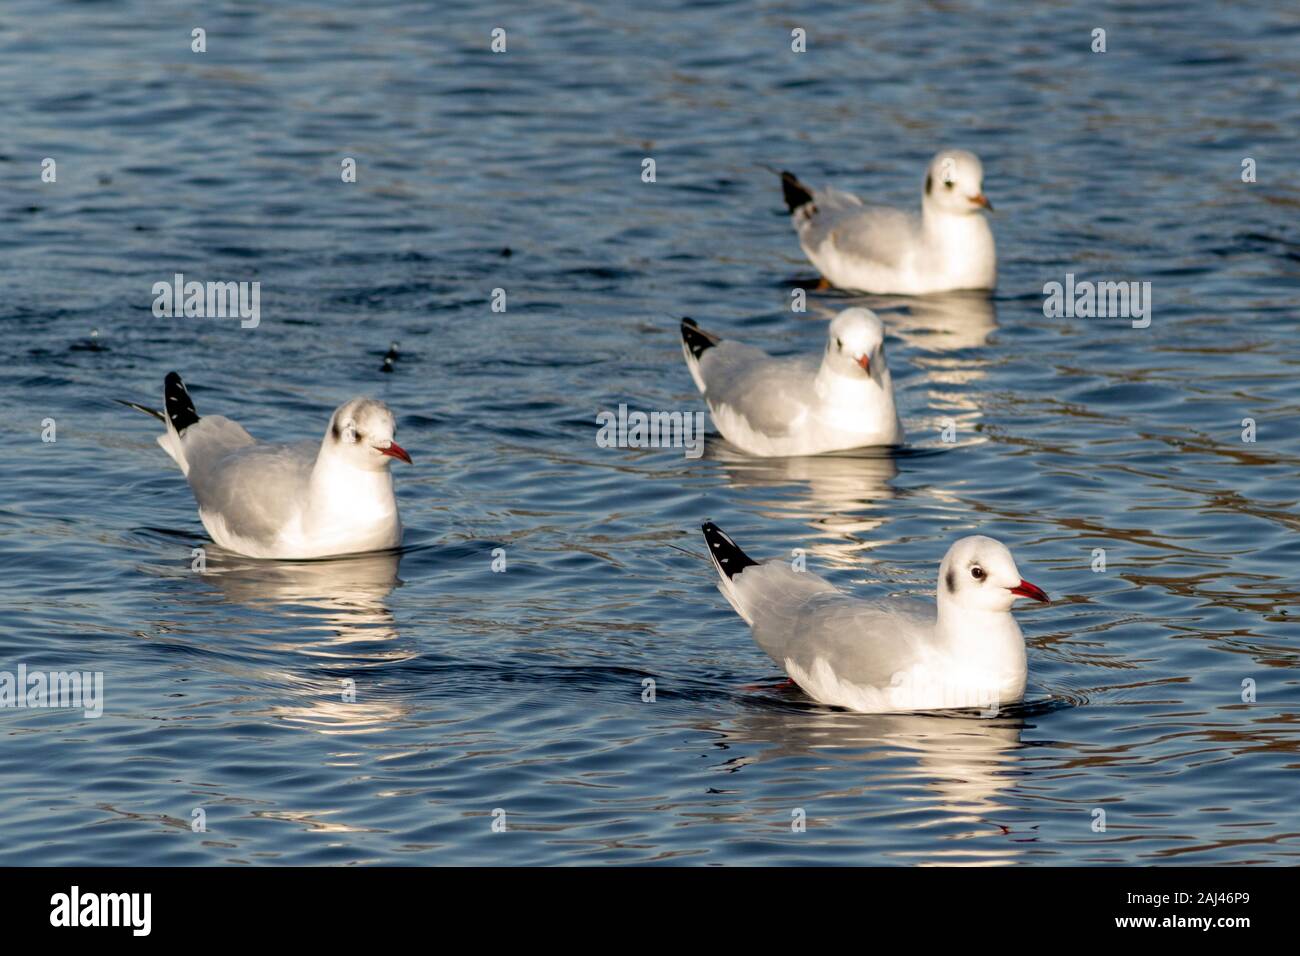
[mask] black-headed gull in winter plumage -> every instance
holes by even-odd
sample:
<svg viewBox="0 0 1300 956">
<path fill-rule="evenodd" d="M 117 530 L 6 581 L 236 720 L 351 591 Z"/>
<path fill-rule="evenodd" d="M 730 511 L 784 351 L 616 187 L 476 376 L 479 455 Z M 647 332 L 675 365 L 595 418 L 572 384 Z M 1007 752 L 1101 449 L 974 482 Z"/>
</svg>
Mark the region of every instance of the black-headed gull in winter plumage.
<svg viewBox="0 0 1300 956">
<path fill-rule="evenodd" d="M 254 558 L 308 559 L 394 548 L 400 544 L 402 528 L 388 466 L 394 458 L 410 463 L 409 454 L 394 441 L 395 419 L 385 404 L 368 398 L 354 398 L 333 411 L 321 442 L 278 444 L 257 442 L 242 426 L 223 416 L 199 416 L 178 373 L 168 373 L 164 385 L 165 413 L 129 402 L 122 403 L 163 420 L 167 431 L 157 441 L 182 469 L 198 504 L 201 521 L 218 546 Z"/>
<path fill-rule="evenodd" d="M 871 713 L 967 708 L 991 709 L 1023 699 L 1028 668 L 1022 632 L 1010 611 L 1019 596 L 1048 602 L 1043 590 L 1021 578 L 1009 549 L 985 535 L 961 538 L 952 545 L 939 566 L 936 605 L 909 599 L 865 600 L 849 596 L 819 576 L 781 560 L 758 564 L 712 522 L 703 525 L 704 539 L 719 576 L 719 589 L 750 627 L 755 641 L 805 692 L 821 703 Z"/>
<path fill-rule="evenodd" d="M 758 456 L 808 455 L 867 446 L 902 444 L 904 433 L 895 405 L 892 381 L 884 353 L 884 328 L 878 317 L 866 308 L 849 308 L 838 315 L 829 325 L 826 348 L 819 360 L 812 358 L 775 358 L 756 347 L 721 338 L 700 328 L 692 319 L 682 319 L 681 330 L 684 358 L 693 378 L 709 406 L 715 425 L 727 440 L 746 453 Z"/>
<path fill-rule="evenodd" d="M 964 150 L 941 150 L 931 161 L 924 181 L 920 216 L 894 208 L 865 205 L 857 196 L 828 187 L 817 191 L 804 185 L 791 172 L 781 172 L 784 196 L 803 251 L 830 286 L 872 293 L 915 295 L 960 290 L 989 290 L 996 286 L 997 272 L 994 236 L 982 212 L 993 208 L 983 193 L 983 171 L 979 158 Z"/>
</svg>

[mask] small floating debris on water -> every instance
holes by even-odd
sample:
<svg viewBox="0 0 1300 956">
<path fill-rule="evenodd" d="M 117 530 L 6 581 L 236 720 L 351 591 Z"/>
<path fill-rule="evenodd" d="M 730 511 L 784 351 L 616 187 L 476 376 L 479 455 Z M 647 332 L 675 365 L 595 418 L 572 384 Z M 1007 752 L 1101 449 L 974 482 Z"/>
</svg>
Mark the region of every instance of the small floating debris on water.
<svg viewBox="0 0 1300 956">
<path fill-rule="evenodd" d="M 501 249 L 500 254 L 501 257 L 511 257 L 513 254 L 511 247 L 506 246 Z"/>
<path fill-rule="evenodd" d="M 107 351 L 110 349 L 99 340 L 99 329 L 91 329 L 90 337 L 79 342 L 75 342 L 70 346 L 70 350 L 77 351 Z"/>
<path fill-rule="evenodd" d="M 394 371 L 394 363 L 399 356 L 398 343 L 395 341 L 390 344 L 389 350 L 384 359 L 384 363 L 380 370 L 381 372 L 390 373 Z"/>
</svg>

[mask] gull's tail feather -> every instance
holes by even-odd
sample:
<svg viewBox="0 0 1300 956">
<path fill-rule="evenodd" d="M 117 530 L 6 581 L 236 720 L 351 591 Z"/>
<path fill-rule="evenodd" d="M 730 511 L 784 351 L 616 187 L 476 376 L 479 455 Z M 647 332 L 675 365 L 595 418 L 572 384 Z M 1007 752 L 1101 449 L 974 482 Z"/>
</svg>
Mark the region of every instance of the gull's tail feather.
<svg viewBox="0 0 1300 956">
<path fill-rule="evenodd" d="M 819 576 L 779 559 L 759 563 L 750 558 L 732 539 L 711 522 L 706 522 L 702 528 L 710 556 L 719 575 L 718 588 L 737 613 L 752 628 L 755 641 L 778 663 L 784 662 L 791 641 L 800 639 L 802 632 L 796 620 L 810 602 L 840 594 L 832 584 Z"/>
<path fill-rule="evenodd" d="M 713 522 L 705 522 L 701 528 L 708 548 L 708 552 L 719 575 L 718 588 L 736 611 L 748 623 L 752 623 L 752 618 L 743 608 L 735 589 L 734 578 L 747 568 L 758 565 L 734 541 Z"/>
<path fill-rule="evenodd" d="M 165 378 L 164 387 L 167 433 L 158 437 L 158 443 L 181 468 L 187 476 L 189 469 L 181 439 L 185 430 L 200 421 L 193 402 L 179 374 L 173 370 Z"/>
<path fill-rule="evenodd" d="M 199 420 L 192 400 L 179 374 L 174 371 L 167 374 L 164 385 L 164 395 L 168 420 L 178 434 L 183 433 L 185 429 Z"/>
<path fill-rule="evenodd" d="M 784 199 L 791 214 L 793 214 L 804 206 L 812 203 L 814 198 L 811 190 L 799 181 L 794 174 L 788 171 L 782 171 L 780 175 L 782 183 Z"/>
<path fill-rule="evenodd" d="M 113 400 L 127 407 L 149 415 L 165 423 L 166 419 L 164 413 L 158 410 L 135 403 L 118 399 Z"/>
<path fill-rule="evenodd" d="M 700 328 L 693 319 L 686 317 L 681 320 L 681 334 L 684 357 L 695 383 L 701 392 L 705 391 L 704 379 L 699 367 L 699 361 L 704 352 L 722 342 L 721 338 Z"/>
<path fill-rule="evenodd" d="M 681 335 L 685 345 L 697 360 L 708 349 L 717 345 L 721 341 L 720 337 L 701 329 L 695 321 L 688 317 L 683 317 L 681 324 Z"/>
<path fill-rule="evenodd" d="M 720 575 L 729 580 L 748 567 L 758 565 L 734 541 L 713 522 L 705 522 L 702 526 L 703 535 L 710 549 L 709 553 Z"/>
</svg>

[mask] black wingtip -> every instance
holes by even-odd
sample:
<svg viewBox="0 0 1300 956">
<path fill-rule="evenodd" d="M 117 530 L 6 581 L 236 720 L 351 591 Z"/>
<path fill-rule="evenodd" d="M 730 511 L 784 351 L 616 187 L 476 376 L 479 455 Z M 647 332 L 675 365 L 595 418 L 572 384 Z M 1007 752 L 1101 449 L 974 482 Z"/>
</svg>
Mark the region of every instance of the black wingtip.
<svg viewBox="0 0 1300 956">
<path fill-rule="evenodd" d="M 788 171 L 781 171 L 781 175 L 784 199 L 791 214 L 803 206 L 812 202 L 813 198 L 812 192 L 798 180 L 794 174 Z"/>
<path fill-rule="evenodd" d="M 175 430 L 179 434 L 199 420 L 198 416 L 191 398 L 179 374 L 173 370 L 165 376 L 164 394 L 166 413 Z"/>
<path fill-rule="evenodd" d="M 719 569 L 729 580 L 748 567 L 757 565 L 734 541 L 713 522 L 705 522 L 701 527 L 710 555 Z"/>
<path fill-rule="evenodd" d="M 688 317 L 684 317 L 681 322 L 681 332 L 682 340 L 695 358 L 699 359 L 706 350 L 717 345 L 722 340 L 717 336 L 702 330 L 694 320 Z"/>
</svg>

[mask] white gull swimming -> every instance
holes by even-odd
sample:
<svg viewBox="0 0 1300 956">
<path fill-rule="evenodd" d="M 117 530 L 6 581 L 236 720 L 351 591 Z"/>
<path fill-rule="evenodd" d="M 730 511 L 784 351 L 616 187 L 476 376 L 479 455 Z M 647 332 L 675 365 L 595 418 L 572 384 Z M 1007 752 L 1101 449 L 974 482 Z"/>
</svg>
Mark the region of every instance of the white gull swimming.
<svg viewBox="0 0 1300 956">
<path fill-rule="evenodd" d="M 941 150 L 929 164 L 923 186 L 920 216 L 894 208 L 866 205 L 855 195 L 832 188 L 810 189 L 789 172 L 781 172 L 785 200 L 804 252 L 830 286 L 871 293 L 915 295 L 958 290 L 989 290 L 997 284 L 995 238 L 982 212 L 993 208 L 983 193 L 983 170 L 979 158 L 964 150 Z"/>
<path fill-rule="evenodd" d="M 709 408 L 715 425 L 727 440 L 746 453 L 758 456 L 808 455 L 867 446 L 900 444 L 905 436 L 896 408 L 891 377 L 884 353 L 884 328 L 878 317 L 866 308 L 851 308 L 840 313 L 829 325 L 826 346 L 820 358 L 775 358 L 758 348 L 706 332 L 690 319 L 681 320 L 683 357 Z"/>
<path fill-rule="evenodd" d="M 354 398 L 334 410 L 320 443 L 278 444 L 257 442 L 242 426 L 223 416 L 199 416 L 178 373 L 168 373 L 164 385 L 165 413 L 130 402 L 123 403 L 162 420 L 167 431 L 156 440 L 184 472 L 197 502 L 202 523 L 218 546 L 254 558 L 308 559 L 394 548 L 400 544 L 402 531 L 389 465 L 394 458 L 410 463 L 409 454 L 394 441 L 395 419 L 385 404 L 368 398 Z"/>
<path fill-rule="evenodd" d="M 703 525 L 703 534 L 719 578 L 719 589 L 750 627 L 755 641 L 803 690 L 820 703 L 870 713 L 969 708 L 988 710 L 1023 699 L 1028 667 L 1023 635 L 1010 610 L 1019 596 L 1048 602 L 1043 590 L 1021 578 L 1009 549 L 985 535 L 958 539 L 940 563 L 935 605 L 909 599 L 864 600 L 845 594 L 824 579 L 781 559 L 757 564 L 712 522 Z"/>
</svg>

